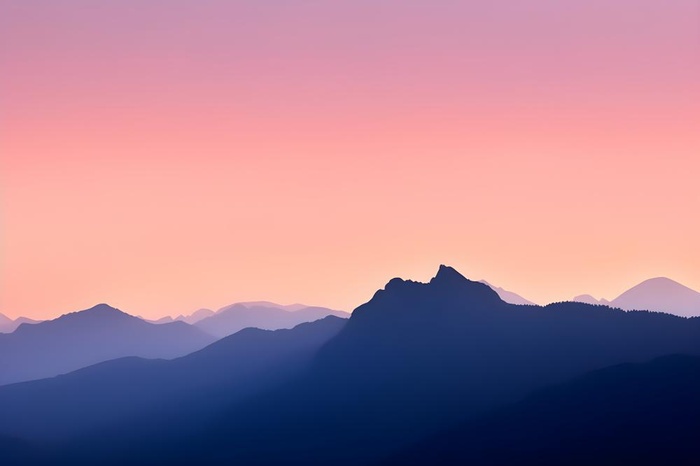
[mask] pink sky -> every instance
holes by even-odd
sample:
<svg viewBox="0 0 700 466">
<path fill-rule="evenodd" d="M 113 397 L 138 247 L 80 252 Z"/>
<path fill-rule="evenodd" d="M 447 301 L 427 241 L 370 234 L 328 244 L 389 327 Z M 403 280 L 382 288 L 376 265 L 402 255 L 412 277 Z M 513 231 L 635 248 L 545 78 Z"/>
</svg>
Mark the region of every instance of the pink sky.
<svg viewBox="0 0 700 466">
<path fill-rule="evenodd" d="M 552 0 L 495 2 L 378 0 L 280 2 L 176 0 L 162 1 L 0 1 L 0 313 L 45 318 L 105 301 L 130 313 L 153 317 L 255 299 L 308 303 L 352 310 L 393 276 L 426 280 L 445 262 L 474 279 L 484 279 L 542 303 L 586 293 L 611 298 L 646 278 L 663 275 L 700 290 L 700 3 L 696 0 Z"/>
</svg>

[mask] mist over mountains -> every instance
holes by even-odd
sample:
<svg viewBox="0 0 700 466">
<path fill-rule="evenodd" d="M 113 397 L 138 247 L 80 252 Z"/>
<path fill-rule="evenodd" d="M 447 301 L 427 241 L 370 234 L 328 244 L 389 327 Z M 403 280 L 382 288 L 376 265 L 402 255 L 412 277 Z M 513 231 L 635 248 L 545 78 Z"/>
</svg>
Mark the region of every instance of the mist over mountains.
<svg viewBox="0 0 700 466">
<path fill-rule="evenodd" d="M 21 464 L 157 464 L 437 464 L 516 464 L 535 464 L 538 457 L 550 464 L 597 462 L 618 458 L 658 461 L 665 447 L 677 447 L 676 465 L 693 449 L 682 441 L 700 433 L 691 394 L 699 387 L 700 321 L 657 312 L 631 311 L 573 302 L 537 306 L 508 304 L 489 285 L 467 279 L 451 267 L 442 266 L 429 284 L 394 278 L 346 319 L 331 316 L 283 330 L 243 329 L 189 355 L 170 360 L 123 358 L 97 364 L 63 376 L 0 387 L 0 450 L 5 444 Z M 647 412 L 678 425 L 662 436 L 665 426 L 645 418 Z M 229 307 L 235 313 L 258 308 L 250 304 Z M 567 420 L 568 430 L 557 424 L 560 413 Z M 634 442 L 656 446 L 633 450 Z M 198 331 L 203 329 L 180 322 L 176 323 Z"/>
</svg>

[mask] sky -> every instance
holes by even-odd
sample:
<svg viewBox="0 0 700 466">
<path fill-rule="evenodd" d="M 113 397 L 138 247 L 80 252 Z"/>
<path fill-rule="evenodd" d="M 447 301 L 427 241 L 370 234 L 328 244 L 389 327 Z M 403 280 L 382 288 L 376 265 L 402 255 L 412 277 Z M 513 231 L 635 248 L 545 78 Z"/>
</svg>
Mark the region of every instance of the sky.
<svg viewBox="0 0 700 466">
<path fill-rule="evenodd" d="M 442 263 L 452 265 L 471 279 L 484 279 L 543 304 L 587 293 L 610 299 L 643 279 L 665 275 L 700 291 L 700 1 L 694 0 L 592 0 L 449 1 L 375 0 L 299 1 L 209 0 L 0 0 L 0 314 L 46 318 L 106 302 L 127 312 L 148 317 L 185 313 L 245 300 L 300 302 L 350 310 L 366 301 L 393 276 L 427 281 Z"/>
</svg>

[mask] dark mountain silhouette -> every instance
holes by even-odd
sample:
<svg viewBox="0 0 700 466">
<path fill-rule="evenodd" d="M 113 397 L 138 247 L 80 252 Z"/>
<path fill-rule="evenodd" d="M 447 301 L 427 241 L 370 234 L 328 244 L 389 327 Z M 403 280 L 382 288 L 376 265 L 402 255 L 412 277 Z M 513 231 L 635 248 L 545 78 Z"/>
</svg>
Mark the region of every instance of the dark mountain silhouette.
<svg viewBox="0 0 700 466">
<path fill-rule="evenodd" d="M 0 458 L 4 464 L 9 465 L 20 464 L 31 464 L 39 458 L 35 458 L 34 451 L 31 445 L 18 439 L 10 437 L 0 437 Z"/>
<path fill-rule="evenodd" d="M 573 298 L 574 301 L 595 304 L 601 304 L 626 310 L 645 310 L 663 312 L 684 317 L 691 317 L 700 316 L 700 293 L 670 279 L 663 277 L 658 277 L 647 280 L 626 291 L 611 301 L 603 299 L 598 300 L 589 295 L 583 295 Z"/>
<path fill-rule="evenodd" d="M 494 290 L 499 296 L 502 300 L 506 302 L 511 304 L 522 305 L 535 305 L 535 303 L 526 299 L 519 295 L 511 291 L 506 290 L 501 287 L 495 286 L 484 280 L 480 280 L 479 282 L 485 284 Z"/>
<path fill-rule="evenodd" d="M 541 391 L 516 404 L 498 410 L 488 415 L 437 435 L 383 462 L 384 466 L 397 465 L 462 465 L 467 464 L 490 465 L 577 465 L 586 466 L 594 464 L 677 465 L 696 465 L 700 456 L 700 397 L 700 358 L 676 355 L 660 358 L 648 363 L 619 365 L 593 372 L 571 382 Z"/>
<path fill-rule="evenodd" d="M 194 325 L 206 332 L 219 337 L 230 335 L 244 328 L 253 327 L 268 330 L 291 328 L 301 323 L 317 320 L 330 315 L 343 318 L 349 317 L 349 313 L 318 307 L 279 306 L 273 303 L 261 302 L 254 303 L 238 303 L 221 309 L 217 313 L 198 321 Z"/>
<path fill-rule="evenodd" d="M 100 445 L 95 439 L 81 443 L 82 460 L 109 457 L 117 464 L 127 461 L 148 464 L 157 461 L 205 464 L 367 464 L 451 425 L 471 419 L 553 383 L 560 383 L 590 371 L 625 362 L 643 362 L 662 355 L 676 353 L 700 354 L 700 319 L 684 319 L 664 314 L 644 312 L 629 312 L 577 303 L 560 303 L 544 307 L 511 305 L 502 301 L 494 290 L 483 284 L 468 280 L 451 268 L 443 266 L 429 284 L 393 279 L 366 304 L 357 308 L 341 332 L 322 347 L 307 369 L 275 389 L 263 390 L 243 403 L 232 402 L 217 420 L 202 424 L 201 419 L 192 413 L 176 426 L 154 420 L 148 433 L 138 429 L 139 422 L 109 433 L 109 445 Z M 192 430 L 184 437 L 180 425 L 185 424 Z"/>
<path fill-rule="evenodd" d="M 153 424 L 148 418 L 160 419 L 161 414 L 171 428 L 179 419 L 185 427 L 197 419 L 206 419 L 212 413 L 262 389 L 270 389 L 300 370 L 312 357 L 319 347 L 338 333 L 346 321 L 332 316 L 315 322 L 302 324 L 290 330 L 268 331 L 248 328 L 214 343 L 201 350 L 175 360 L 150 360 L 132 357 L 108 361 L 57 377 L 0 387 L 0 432 L 43 442 L 68 439 L 132 419 L 137 427 L 130 425 L 127 430 L 135 435 Z"/>
<path fill-rule="evenodd" d="M 533 391 L 579 377 L 587 372 L 622 363 L 642 363 L 663 355 L 679 353 L 700 355 L 700 319 L 685 319 L 661 313 L 633 312 L 572 302 L 541 306 L 517 306 L 506 303 L 488 285 L 468 280 L 451 268 L 443 266 L 429 284 L 393 279 L 367 303 L 357 308 L 341 331 L 320 348 L 307 367 L 291 368 L 284 381 L 271 387 L 265 382 L 257 382 L 260 372 L 237 377 L 238 383 L 256 384 L 255 394 L 245 398 L 228 397 L 226 388 L 203 397 L 188 389 L 176 404 L 180 409 L 165 408 L 156 415 L 144 412 L 143 418 L 127 420 L 68 445 L 55 458 L 69 458 L 68 464 L 104 464 L 106 457 L 114 464 L 335 464 L 369 464 L 462 422 L 471 422 L 492 410 L 517 401 Z M 33 421 L 25 412 L 47 395 L 37 394 L 20 403 L 3 390 L 0 397 L 19 410 L 0 433 L 17 435 L 18 426 L 25 426 L 23 433 L 30 440 L 29 432 L 48 421 Z M 202 399 L 220 399 L 214 419 L 205 415 L 210 404 L 202 404 Z M 90 383 L 77 381 L 68 392 L 88 393 Z M 136 403 L 136 395 L 127 397 L 126 406 Z M 27 394 L 28 387 L 12 386 L 20 393 Z M 42 382 L 34 382 L 26 386 L 35 387 Z M 109 380 L 107 373 L 97 379 Z"/>
<path fill-rule="evenodd" d="M 64 315 L 56 319 L 35 324 L 22 324 L 13 333 L 0 335 L 0 384 L 5 384 L 54 376 L 107 360 L 127 356 L 137 356 L 153 358 L 171 358 L 183 355 L 204 347 L 216 339 L 201 330 L 181 322 L 159 325 L 151 324 L 104 304 L 100 304 L 87 310 Z"/>
</svg>

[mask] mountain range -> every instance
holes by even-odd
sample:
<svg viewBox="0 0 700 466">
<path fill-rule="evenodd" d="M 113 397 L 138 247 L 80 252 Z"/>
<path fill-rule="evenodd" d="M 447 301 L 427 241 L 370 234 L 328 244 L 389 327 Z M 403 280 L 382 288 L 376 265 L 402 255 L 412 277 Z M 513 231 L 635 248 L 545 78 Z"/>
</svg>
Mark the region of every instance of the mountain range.
<svg viewBox="0 0 700 466">
<path fill-rule="evenodd" d="M 40 322 L 35 320 L 24 317 L 20 317 L 14 320 L 0 313 L 0 333 L 11 333 L 17 329 L 21 324 L 26 323 L 31 324 Z"/>
<path fill-rule="evenodd" d="M 100 304 L 87 310 L 66 314 L 56 319 L 33 324 L 22 324 L 14 332 L 0 335 L 0 385 L 54 376 L 107 360 L 127 356 L 138 356 L 150 358 L 171 358 L 188 354 L 213 342 L 216 338 L 197 328 L 181 322 L 159 325 L 149 323 L 104 304 Z"/>
<path fill-rule="evenodd" d="M 266 302 L 253 302 L 249 303 L 238 303 L 223 308 L 215 313 L 193 322 L 195 326 L 210 334 L 220 338 L 234 333 L 245 328 L 252 327 L 268 330 L 286 329 L 291 328 L 301 323 L 314 321 L 330 315 L 342 318 L 348 318 L 349 314 L 341 311 L 337 311 L 325 308 L 299 305 L 284 306 Z"/>
<path fill-rule="evenodd" d="M 582 295 L 575 297 L 573 301 L 611 306 L 625 310 L 644 310 L 657 311 L 685 317 L 691 317 L 700 316 L 700 293 L 670 279 L 662 277 L 646 280 L 626 291 L 611 301 L 604 299 L 597 299 L 589 295 Z"/>
<path fill-rule="evenodd" d="M 189 356 L 169 361 L 130 358 L 110 361 L 56 378 L 0 387 L 0 437 L 17 438 L 29 445 L 52 445 L 32 448 L 31 464 L 42 464 L 35 454 L 42 453 L 47 464 L 218 464 L 377 464 L 383 461 L 396 462 L 408 455 L 420 464 L 434 464 L 435 453 L 454 459 L 440 464 L 461 464 L 459 449 L 445 452 L 440 439 L 451 438 L 469 445 L 474 432 L 491 430 L 483 449 L 467 449 L 483 461 L 473 464 L 516 464 L 517 456 L 508 454 L 526 445 L 516 436 L 533 424 L 535 454 L 545 445 L 550 464 L 567 464 L 573 453 L 593 454 L 602 440 L 613 456 L 615 434 L 628 440 L 611 406 L 637 414 L 629 422 L 668 407 L 667 419 L 678 418 L 690 438 L 700 432 L 685 413 L 675 414 L 698 386 L 694 378 L 700 349 L 700 321 L 654 312 L 628 312 L 604 306 L 570 302 L 541 306 L 508 304 L 488 285 L 467 279 L 450 267 L 443 266 L 428 284 L 394 278 L 346 320 L 330 317 L 284 331 L 242 330 Z M 654 436 L 664 429 L 644 431 L 645 421 L 635 432 L 635 442 L 651 444 L 660 439 L 672 447 L 674 440 Z M 605 372 L 611 370 L 620 388 L 608 401 L 595 398 L 606 395 Z M 575 427 L 557 430 L 556 419 L 563 419 Z M 685 380 L 689 391 L 670 401 Z M 549 435 L 563 439 L 561 445 L 543 440 Z M 505 449 L 499 452 L 498 436 L 503 436 Z M 499 454 L 514 461 L 498 463 Z M 511 417 L 517 432 L 508 431 Z M 596 415 L 606 424 L 596 427 Z M 663 358 L 676 353 L 686 357 Z"/>
<path fill-rule="evenodd" d="M 149 322 L 160 324 L 182 321 L 200 328 L 210 334 L 220 338 L 234 333 L 244 328 L 251 327 L 268 330 L 289 329 L 301 323 L 314 321 L 330 315 L 345 318 L 349 318 L 349 313 L 316 306 L 309 306 L 301 304 L 283 305 L 267 301 L 254 301 L 231 304 L 216 311 L 208 309 L 200 309 L 189 315 L 180 315 L 175 318 L 168 316 L 155 320 L 149 320 Z"/>
<path fill-rule="evenodd" d="M 195 418 L 240 400 L 245 400 L 258 391 L 275 387 L 306 364 L 314 351 L 338 333 L 347 321 L 333 316 L 315 322 L 302 324 L 292 329 L 272 331 L 248 328 L 186 356 L 170 360 L 152 360 L 134 357 L 127 357 L 104 362 L 68 374 L 42 380 L 0 387 L 0 432 L 6 432 L 18 437 L 51 441 L 76 438 L 96 429 L 108 429 L 111 425 L 130 421 L 140 425 L 134 432 L 150 428 L 155 422 L 145 420 L 151 415 L 157 422 L 159 413 L 167 412 L 166 418 L 171 426 L 174 417 L 186 418 L 185 426 Z M 27 416 L 31 413 L 41 413 L 40 417 Z"/>
<path fill-rule="evenodd" d="M 604 298 L 598 299 L 589 294 L 576 295 L 571 301 L 595 305 L 604 305 L 629 311 L 634 310 L 644 310 L 662 312 L 683 317 L 693 317 L 700 316 L 700 293 L 671 279 L 663 277 L 659 277 L 646 280 L 631 288 L 612 300 L 608 300 Z M 484 280 L 479 281 L 489 286 L 506 302 L 519 305 L 531 305 L 535 303 L 513 292 L 491 284 Z"/>
</svg>

